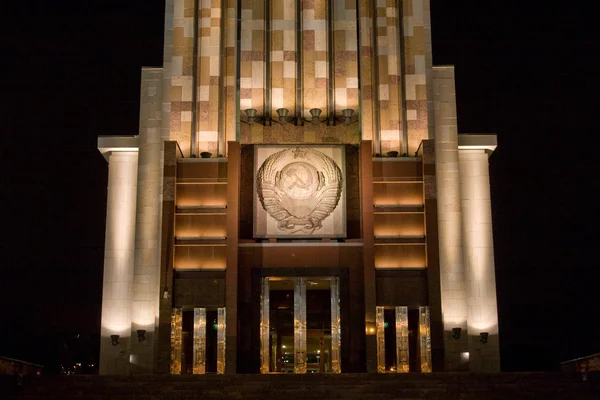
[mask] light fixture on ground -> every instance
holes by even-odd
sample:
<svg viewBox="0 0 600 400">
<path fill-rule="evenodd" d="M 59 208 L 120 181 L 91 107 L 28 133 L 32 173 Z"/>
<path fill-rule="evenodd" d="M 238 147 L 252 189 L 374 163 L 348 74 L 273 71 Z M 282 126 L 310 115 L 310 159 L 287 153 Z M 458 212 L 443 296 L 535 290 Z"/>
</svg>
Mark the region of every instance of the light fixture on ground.
<svg viewBox="0 0 600 400">
<path fill-rule="evenodd" d="M 461 335 L 462 328 L 458 327 L 454 327 L 456 328 L 452 328 L 452 338 L 456 340 L 460 339 Z"/>
<path fill-rule="evenodd" d="M 139 342 L 146 340 L 146 330 L 140 329 L 139 329 L 135 332 L 137 332 L 137 337 Z"/>
<path fill-rule="evenodd" d="M 488 342 L 489 333 L 487 332 L 481 332 L 480 335 L 480 342 L 485 344 L 486 343 Z"/>
<path fill-rule="evenodd" d="M 120 342 L 119 341 L 120 335 L 114 334 L 112 335 L 110 335 L 111 341 L 112 346 L 116 346 L 119 345 Z"/>
</svg>

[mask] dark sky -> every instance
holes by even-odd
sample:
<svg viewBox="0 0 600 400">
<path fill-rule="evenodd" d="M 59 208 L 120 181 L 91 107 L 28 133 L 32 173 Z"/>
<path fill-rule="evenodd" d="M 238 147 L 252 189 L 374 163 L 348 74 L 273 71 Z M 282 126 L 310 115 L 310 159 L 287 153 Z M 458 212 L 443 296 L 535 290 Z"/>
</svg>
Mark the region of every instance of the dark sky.
<svg viewBox="0 0 600 400">
<path fill-rule="evenodd" d="M 598 241 L 598 162 L 596 144 L 599 83 L 593 56 L 598 50 L 598 24 L 586 6 L 510 0 L 500 2 L 431 0 L 434 64 L 454 64 L 456 68 L 459 131 L 463 133 L 497 133 L 499 146 L 490 159 L 502 359 L 504 370 L 556 369 L 561 361 L 600 351 L 599 280 Z M 98 134 L 136 134 L 138 123 L 140 66 L 161 66 L 164 2 L 151 0 L 27 1 L 3 5 L 4 22 L 0 26 L 0 201 L 4 214 L 0 252 L 0 354 L 56 366 L 65 346 L 81 354 L 97 352 L 100 315 L 107 166 L 95 147 Z"/>
</svg>

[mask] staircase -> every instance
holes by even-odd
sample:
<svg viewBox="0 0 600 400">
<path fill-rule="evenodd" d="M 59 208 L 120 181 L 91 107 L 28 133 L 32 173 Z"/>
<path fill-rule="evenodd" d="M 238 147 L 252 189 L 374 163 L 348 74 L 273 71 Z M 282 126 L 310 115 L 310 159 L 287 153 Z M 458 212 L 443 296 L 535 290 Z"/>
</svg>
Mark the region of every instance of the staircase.
<svg viewBox="0 0 600 400">
<path fill-rule="evenodd" d="M 446 373 L 416 374 L 351 374 L 329 375 L 318 374 L 296 375 L 184 375 L 178 376 L 156 375 L 143 375 L 127 377 L 86 375 L 47 377 L 25 384 L 19 388 L 0 388 L 7 396 L 0 394 L 0 398 L 10 398 L 22 400 L 70 400 L 74 399 L 105 400 L 193 400 L 231 399 L 240 400 L 344 399 L 357 400 L 380 399 L 501 400 L 600 400 L 600 380 L 582 381 L 581 375 L 561 373 L 502 373 L 494 374 L 472 373 Z"/>
</svg>

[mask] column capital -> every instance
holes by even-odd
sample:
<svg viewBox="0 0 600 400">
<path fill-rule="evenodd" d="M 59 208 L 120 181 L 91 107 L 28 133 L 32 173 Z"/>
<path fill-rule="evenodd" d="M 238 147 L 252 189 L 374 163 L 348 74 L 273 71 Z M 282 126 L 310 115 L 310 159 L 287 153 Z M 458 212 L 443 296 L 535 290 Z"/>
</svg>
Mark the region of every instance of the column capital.
<svg viewBox="0 0 600 400">
<path fill-rule="evenodd" d="M 497 147 L 497 136 L 494 134 L 458 134 L 458 147 L 459 151 L 466 150 L 485 150 L 490 155 Z"/>
<path fill-rule="evenodd" d="M 99 135 L 97 145 L 100 152 L 105 158 L 108 162 L 109 157 L 112 152 L 135 152 L 139 151 L 139 135 L 133 135 L 125 136 Z"/>
</svg>

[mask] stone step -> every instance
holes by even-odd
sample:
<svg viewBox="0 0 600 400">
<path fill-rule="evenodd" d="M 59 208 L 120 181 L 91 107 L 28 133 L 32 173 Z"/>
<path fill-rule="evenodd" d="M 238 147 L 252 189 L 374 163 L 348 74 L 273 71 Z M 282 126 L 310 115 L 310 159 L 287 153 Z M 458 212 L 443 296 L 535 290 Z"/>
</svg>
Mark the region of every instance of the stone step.
<svg viewBox="0 0 600 400">
<path fill-rule="evenodd" d="M 314 400 L 345 399 L 349 400 L 394 399 L 487 400 L 491 399 L 504 400 L 600 400 L 600 381 L 581 382 L 581 375 L 558 373 L 504 373 L 498 374 L 436 373 L 430 374 L 379 375 L 375 374 L 307 375 L 244 375 L 226 376 L 218 375 L 190 376 L 144 375 L 126 377 L 77 375 L 73 376 L 45 377 L 15 390 L 11 388 L 0 393 L 10 393 L 15 400 L 79 400 L 83 399 L 100 400 L 205 400 L 220 399 L 243 400 Z"/>
</svg>

